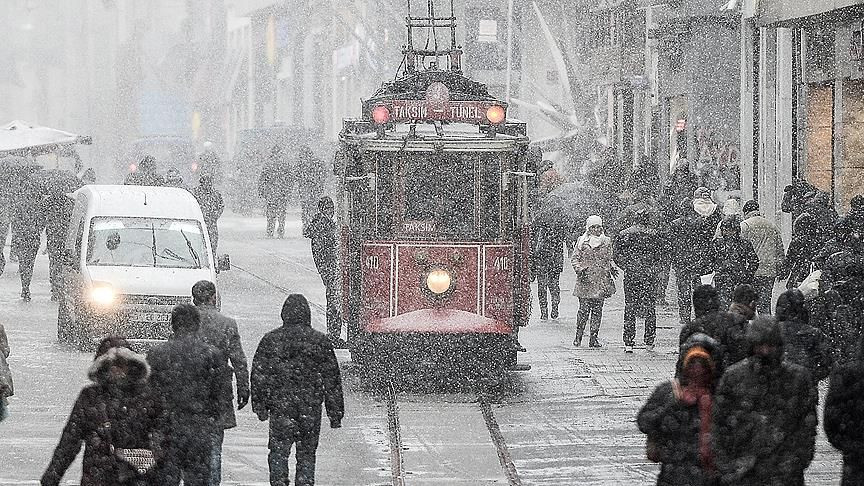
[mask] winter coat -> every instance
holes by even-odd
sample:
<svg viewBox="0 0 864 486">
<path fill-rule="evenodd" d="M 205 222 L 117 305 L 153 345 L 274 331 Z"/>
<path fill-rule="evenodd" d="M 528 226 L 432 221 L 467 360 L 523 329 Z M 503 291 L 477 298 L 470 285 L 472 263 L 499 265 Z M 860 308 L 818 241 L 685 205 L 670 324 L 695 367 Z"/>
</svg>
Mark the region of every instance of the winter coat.
<svg viewBox="0 0 864 486">
<path fill-rule="evenodd" d="M 825 264 L 819 286 L 820 295 L 814 304 L 812 323 L 817 323 L 827 338 L 836 364 L 843 364 L 859 358 L 861 350 L 861 341 L 864 336 L 864 275 L 864 256 L 850 251 L 833 254 Z"/>
<path fill-rule="evenodd" d="M 253 361 L 251 373 L 251 397 L 253 411 L 260 416 L 263 412 L 274 416 L 297 418 L 301 415 L 320 417 L 322 402 L 325 406 L 327 415 L 331 421 L 340 421 L 344 415 L 344 401 L 339 366 L 332 346 L 326 335 L 313 329 L 310 322 L 286 322 L 280 327 L 265 334 L 258 346 Z"/>
<path fill-rule="evenodd" d="M 705 257 L 704 269 L 715 272 L 714 278 L 715 284 L 718 288 L 727 288 L 731 291 L 736 286 L 740 284 L 751 283 L 759 265 L 759 259 L 751 243 L 739 237 L 731 237 L 717 240 L 711 244 Z"/>
<path fill-rule="evenodd" d="M 746 338 L 746 332 L 748 324 L 755 314 L 749 307 L 733 302 L 730 306 L 728 312 L 722 312 L 718 314 L 715 323 L 717 335 L 711 335 L 721 343 L 723 355 L 723 366 L 728 367 L 747 358 L 750 353 L 750 346 Z"/>
<path fill-rule="evenodd" d="M 721 321 L 720 316 L 720 312 L 714 310 L 700 315 L 697 311 L 697 316 L 693 320 L 682 327 L 679 333 L 679 347 L 684 345 L 690 337 L 698 333 L 704 334 L 714 339 L 718 342 L 718 350 L 720 353 L 720 359 L 716 362 L 722 363 L 724 354 L 722 344 L 724 335 L 719 325 Z"/>
<path fill-rule="evenodd" d="M 844 469 L 841 486 L 852 486 L 864 484 L 864 360 L 857 360 L 838 368 L 831 374 L 828 391 L 825 399 L 824 420 L 824 428 L 829 442 L 843 453 Z"/>
<path fill-rule="evenodd" d="M 286 165 L 284 161 L 278 158 L 271 158 L 265 165 L 259 178 L 258 187 L 259 195 L 269 204 L 286 204 L 289 198 L 293 184 L 290 168 Z"/>
<path fill-rule="evenodd" d="M 81 486 L 138 486 L 139 483 L 129 479 L 133 474 L 127 465 L 112 452 L 110 448 L 141 448 L 153 450 L 158 462 L 164 457 L 166 432 L 165 411 L 161 397 L 148 383 L 149 368 L 144 358 L 125 348 L 113 348 L 93 362 L 87 374 L 93 383 L 85 387 L 78 396 L 51 461 L 41 479 L 41 486 L 58 486 L 64 474 L 77 455 L 83 441 L 84 445 Z M 108 371 L 119 358 L 128 362 L 129 372 L 121 381 L 112 383 L 108 377 Z M 158 466 L 149 472 L 145 484 L 159 485 L 163 483 L 157 478 Z"/>
<path fill-rule="evenodd" d="M 200 340 L 197 335 L 175 335 L 166 342 L 151 349 L 146 357 L 152 371 L 151 383 L 163 398 L 173 427 L 191 422 L 206 424 L 214 427 L 222 417 L 222 406 L 228 398 L 224 397 L 227 358 L 216 348 Z"/>
<path fill-rule="evenodd" d="M 334 276 L 338 268 L 336 252 L 336 226 L 333 220 L 320 213 L 318 213 L 308 225 L 306 231 L 305 236 L 311 239 L 311 247 L 314 261 L 319 274 L 323 276 Z"/>
<path fill-rule="evenodd" d="M 641 225 L 633 225 L 620 232 L 613 243 L 613 259 L 616 265 L 627 274 L 649 275 L 656 273 L 661 251 L 661 244 L 660 239 L 655 230 Z"/>
<path fill-rule="evenodd" d="M 223 315 L 213 306 L 209 304 L 200 304 L 196 306 L 200 312 L 201 320 L 198 335 L 201 340 L 219 350 L 228 361 L 223 378 L 223 390 L 220 407 L 221 415 L 221 422 L 224 429 L 236 427 L 236 420 L 233 402 L 232 376 L 236 381 L 238 393 L 249 395 L 249 377 L 247 360 L 241 344 L 237 323 L 234 319 Z"/>
<path fill-rule="evenodd" d="M 7 359 L 10 354 L 10 349 L 4 327 L 0 323 L 0 400 L 7 397 L 14 395 L 14 386 L 11 371 L 8 365 Z"/>
<path fill-rule="evenodd" d="M 829 375 L 832 365 L 832 358 L 826 338 L 822 332 L 809 324 L 796 320 L 780 322 L 784 346 L 784 359 L 788 362 L 802 366 L 809 371 L 816 382 L 820 381 Z"/>
<path fill-rule="evenodd" d="M 824 243 L 824 239 L 817 234 L 815 222 L 809 214 L 803 214 L 796 219 L 793 225 L 793 231 L 792 238 L 778 276 L 781 280 L 788 279 L 786 288 L 794 288 L 808 276 Z"/>
<path fill-rule="evenodd" d="M 698 250 L 694 237 L 690 230 L 688 218 L 684 216 L 681 216 L 671 221 L 668 225 L 661 229 L 660 236 L 663 251 L 669 254 L 673 267 L 676 271 L 676 275 L 697 275 L 701 270 L 701 261 L 702 255 Z"/>
<path fill-rule="evenodd" d="M 775 278 L 782 263 L 785 255 L 784 246 L 780 232 L 775 224 L 758 214 L 754 214 L 741 222 L 741 237 L 751 243 L 758 257 L 759 263 L 754 276 L 760 277 Z"/>
<path fill-rule="evenodd" d="M 649 223 L 649 227 L 656 228 L 660 218 L 660 214 L 657 203 L 652 197 L 646 197 L 634 202 L 624 208 L 618 221 L 618 227 L 623 228 L 629 227 L 637 223 L 637 215 L 644 213 L 648 213 Z"/>
<path fill-rule="evenodd" d="M 563 272 L 564 256 L 564 246 L 567 236 L 567 229 L 561 225 L 546 223 L 539 223 L 536 227 L 536 240 L 532 257 L 532 261 L 536 266 L 534 270 L 536 274 L 547 275 L 559 275 Z"/>
<path fill-rule="evenodd" d="M 711 268 L 706 268 L 706 263 L 703 259 L 706 254 L 710 252 L 713 245 L 715 232 L 722 219 L 721 208 L 718 206 L 712 214 L 708 216 L 701 216 L 693 210 L 689 210 L 685 216 L 684 229 L 689 235 L 691 255 L 695 257 L 696 275 L 703 275 L 711 272 Z"/>
<path fill-rule="evenodd" d="M 752 356 L 727 368 L 718 385 L 715 396 L 713 440 L 717 466 L 723 485 L 748 486 L 803 486 L 803 473 L 813 459 L 817 421 L 817 390 L 809 372 L 800 366 L 778 360 L 772 365 L 765 365 L 758 357 Z"/>
<path fill-rule="evenodd" d="M 606 298 L 611 280 L 610 272 L 612 268 L 612 247 L 611 240 L 603 235 L 603 242 L 595 248 L 591 247 L 587 242 L 577 244 L 571 256 L 571 263 L 577 275 L 577 279 L 574 289 L 574 295 L 579 298 L 598 299 Z"/>
<path fill-rule="evenodd" d="M 214 189 L 208 189 L 198 186 L 191 192 L 201 207 L 205 223 L 209 229 L 213 227 L 221 216 L 224 210 L 224 203 L 223 198 L 220 192 Z"/>
<path fill-rule="evenodd" d="M 699 434 L 701 426 L 700 412 L 697 404 L 686 404 L 679 399 L 677 388 L 682 385 L 679 381 L 683 358 L 691 348 L 698 345 L 705 348 L 715 359 L 716 364 L 719 359 L 719 353 L 715 341 L 697 335 L 682 346 L 677 366 L 676 379 L 667 381 L 657 386 L 637 416 L 637 424 L 641 432 L 645 433 L 653 456 L 651 459 L 661 463 L 661 468 L 657 481 L 657 486 L 708 486 L 717 484 L 716 472 L 704 470 L 700 456 Z M 718 368 L 715 377 L 719 380 L 720 372 Z"/>
<path fill-rule="evenodd" d="M 164 177 L 160 174 L 154 171 L 144 170 L 137 170 L 139 171 L 133 172 L 126 177 L 124 184 L 129 185 L 154 186 L 164 186 L 166 185 Z"/>
</svg>

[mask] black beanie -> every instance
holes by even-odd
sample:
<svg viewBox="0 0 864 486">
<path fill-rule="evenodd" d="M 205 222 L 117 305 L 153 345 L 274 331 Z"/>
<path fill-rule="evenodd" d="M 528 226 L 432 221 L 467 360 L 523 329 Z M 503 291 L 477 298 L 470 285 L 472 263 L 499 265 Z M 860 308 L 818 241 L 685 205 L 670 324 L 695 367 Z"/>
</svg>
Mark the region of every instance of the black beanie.
<svg viewBox="0 0 864 486">
<path fill-rule="evenodd" d="M 311 311 L 307 299 L 301 294 L 291 294 L 286 298 L 281 311 L 281 318 L 284 325 L 300 325 L 311 326 Z"/>
<path fill-rule="evenodd" d="M 754 211 L 759 211 L 759 207 L 758 203 L 754 200 L 748 200 L 744 205 L 742 209 L 742 213 L 746 215 L 747 214 Z"/>
</svg>

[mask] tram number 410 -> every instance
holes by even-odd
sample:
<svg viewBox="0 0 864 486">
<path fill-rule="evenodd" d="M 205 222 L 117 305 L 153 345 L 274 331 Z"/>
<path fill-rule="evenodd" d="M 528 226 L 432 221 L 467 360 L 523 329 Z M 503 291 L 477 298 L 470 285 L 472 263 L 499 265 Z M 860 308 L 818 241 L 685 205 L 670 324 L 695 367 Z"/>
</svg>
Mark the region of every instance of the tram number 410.
<svg viewBox="0 0 864 486">
<path fill-rule="evenodd" d="M 505 271 L 509 270 L 509 257 L 505 256 L 498 256 L 500 257 L 495 257 L 494 264 L 495 271 Z"/>
<path fill-rule="evenodd" d="M 376 255 L 367 256 L 365 264 L 366 268 L 372 270 L 378 270 L 380 267 L 380 257 Z"/>
</svg>

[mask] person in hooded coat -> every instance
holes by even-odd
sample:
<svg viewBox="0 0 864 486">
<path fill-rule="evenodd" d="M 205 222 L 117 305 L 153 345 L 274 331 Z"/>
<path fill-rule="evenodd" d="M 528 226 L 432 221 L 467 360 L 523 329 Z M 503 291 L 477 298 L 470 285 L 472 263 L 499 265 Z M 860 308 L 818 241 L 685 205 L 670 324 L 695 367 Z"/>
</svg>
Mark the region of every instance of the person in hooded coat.
<svg viewBox="0 0 864 486">
<path fill-rule="evenodd" d="M 805 298 L 799 289 L 789 289 L 779 296 L 776 307 L 776 315 L 782 330 L 784 346 L 784 360 L 799 365 L 809 370 L 813 378 L 817 383 L 828 376 L 832 367 L 832 357 L 824 333 L 809 324 L 809 313 L 805 305 Z"/>
<path fill-rule="evenodd" d="M 704 270 L 714 271 L 714 284 L 717 289 L 722 307 L 729 304 L 733 292 L 737 285 L 753 283 L 754 275 L 759 266 L 759 258 L 750 242 L 741 237 L 741 224 L 739 218 L 731 217 L 723 220 L 721 227 L 722 238 L 713 242 L 705 256 Z M 770 300 L 770 296 L 759 296 Z"/>
<path fill-rule="evenodd" d="M 164 485 L 178 485 L 182 479 L 185 486 L 210 486 L 212 478 L 212 456 L 213 440 L 222 424 L 222 406 L 226 400 L 225 376 L 229 373 L 227 369 L 227 358 L 215 347 L 205 343 L 198 335 L 201 317 L 197 308 L 191 304 L 179 304 L 172 309 L 171 322 L 173 334 L 166 342 L 151 349 L 146 357 L 152 371 L 151 382 L 165 403 L 172 435 L 171 459 Z"/>
<path fill-rule="evenodd" d="M 702 333 L 716 340 L 720 343 L 722 339 L 722 334 L 721 330 L 718 326 L 718 319 L 720 312 L 720 302 L 716 289 L 710 285 L 700 285 L 693 293 L 693 304 L 695 316 L 694 320 L 681 328 L 679 335 L 679 347 L 684 345 L 691 336 L 698 333 Z"/>
<path fill-rule="evenodd" d="M 786 288 L 796 288 L 811 272 L 821 249 L 825 242 L 824 237 L 820 237 L 813 217 L 808 213 L 803 213 L 793 221 L 792 237 L 789 246 L 778 273 L 778 279 L 786 280 Z"/>
<path fill-rule="evenodd" d="M 315 484 L 316 452 L 319 440 L 323 403 L 332 428 L 339 428 L 345 413 L 340 371 L 333 348 L 327 336 L 311 328 L 311 312 L 306 298 L 299 294 L 291 294 L 286 299 L 281 310 L 282 326 L 265 334 L 258 346 L 252 363 L 251 378 L 252 408 L 262 422 L 269 420 L 269 452 L 270 485 L 275 486 L 286 486 L 290 483 L 288 462 L 292 445 L 296 445 L 297 462 L 295 480 L 297 486 Z"/>
<path fill-rule="evenodd" d="M 830 376 L 828 391 L 825 399 L 824 418 L 824 429 L 829 442 L 843 454 L 843 468 L 841 486 L 864 486 L 864 352 L 857 360 L 851 361 L 835 369 Z M 864 349 L 863 345 L 858 349 Z"/>
<path fill-rule="evenodd" d="M 601 216 L 593 215 L 587 218 L 585 233 L 579 237 L 571 255 L 571 263 L 577 275 L 577 279 L 574 288 L 574 294 L 579 300 L 579 305 L 576 324 L 576 335 L 573 342 L 574 346 L 580 346 L 586 325 L 590 323 L 590 332 L 589 347 L 601 347 L 598 336 L 602 317 L 602 311 L 604 300 L 615 293 L 613 277 L 618 274 L 612 263 L 612 242 L 604 233 Z"/>
<path fill-rule="evenodd" d="M 648 350 L 653 350 L 656 333 L 656 283 L 657 265 L 662 252 L 660 240 L 655 229 L 650 226 L 652 215 L 646 210 L 635 215 L 634 223 L 619 233 L 613 244 L 613 259 L 616 265 L 623 270 L 625 305 L 623 339 L 626 352 L 632 352 L 636 334 L 636 318 L 644 318 L 644 332 L 643 341 Z"/>
<path fill-rule="evenodd" d="M 712 435 L 717 469 L 723 485 L 736 486 L 803 486 L 805 470 L 813 459 L 817 424 L 817 389 L 810 373 L 802 367 L 783 360 L 783 341 L 781 327 L 772 317 L 760 316 L 751 323 L 747 331 L 747 338 L 750 345 L 750 357 L 726 369 L 717 387 L 713 412 L 714 431 Z"/>
<path fill-rule="evenodd" d="M 88 372 L 91 383 L 80 392 L 49 464 L 41 479 L 41 486 L 58 486 L 84 443 L 81 486 L 160 486 L 164 484 L 161 472 L 165 457 L 167 432 L 165 411 L 161 397 L 149 383 L 150 369 L 144 357 L 132 352 L 123 338 L 107 337 L 99 344 L 95 359 Z M 144 474 L 138 473 L 115 452 L 120 449 L 148 449 L 152 451 L 157 464 Z"/>
<path fill-rule="evenodd" d="M 545 320 L 550 317 L 554 320 L 558 318 L 560 298 L 560 275 L 563 271 L 565 242 L 567 238 L 567 230 L 563 225 L 547 221 L 541 221 L 536 224 L 536 241 L 532 261 L 535 266 L 534 271 L 537 281 L 538 296 L 541 320 Z M 551 302 L 551 314 L 549 305 Z"/>
<path fill-rule="evenodd" d="M 647 435 L 647 458 L 662 465 L 657 480 L 657 486 L 713 486 L 718 484 L 711 441 L 712 432 L 712 395 L 723 370 L 719 362 L 718 343 L 705 334 L 697 333 L 690 337 L 680 350 L 675 378 L 658 385 L 637 415 L 637 424 L 641 432 Z"/>
</svg>

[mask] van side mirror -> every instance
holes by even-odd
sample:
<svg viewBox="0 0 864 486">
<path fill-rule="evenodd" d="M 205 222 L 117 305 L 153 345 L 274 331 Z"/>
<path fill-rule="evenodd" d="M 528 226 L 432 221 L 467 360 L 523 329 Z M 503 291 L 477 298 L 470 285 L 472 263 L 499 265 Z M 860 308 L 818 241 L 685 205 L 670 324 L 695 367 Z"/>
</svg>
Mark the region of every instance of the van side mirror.
<svg viewBox="0 0 864 486">
<path fill-rule="evenodd" d="M 230 256 L 227 254 L 217 255 L 217 271 L 227 271 L 231 269 Z"/>
</svg>

